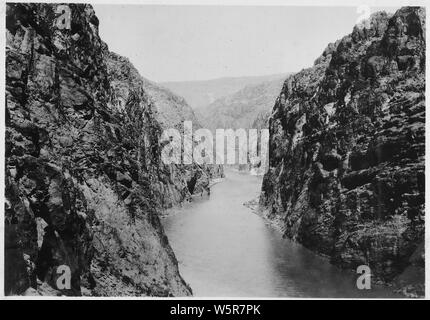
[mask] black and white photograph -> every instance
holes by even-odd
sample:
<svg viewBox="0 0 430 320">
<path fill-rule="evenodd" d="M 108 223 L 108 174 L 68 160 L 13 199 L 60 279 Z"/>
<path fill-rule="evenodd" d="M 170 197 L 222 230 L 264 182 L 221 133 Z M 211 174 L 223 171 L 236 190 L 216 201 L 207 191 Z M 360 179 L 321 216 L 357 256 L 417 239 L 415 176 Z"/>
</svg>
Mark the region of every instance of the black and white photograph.
<svg viewBox="0 0 430 320">
<path fill-rule="evenodd" d="M 426 81 L 426 4 L 422 3 L 388 1 L 358 2 L 231 1 L 153 1 L 35 2 L 21 1 L 2 3 L 3 30 L 2 71 L 2 120 L 3 202 L 0 227 L 2 299 L 72 299 L 119 298 L 186 299 L 191 304 L 200 299 L 426 299 L 426 246 L 425 219 Z M 219 303 L 211 308 L 183 307 L 178 301 L 166 313 L 203 318 L 205 314 L 262 315 L 257 305 Z"/>
</svg>

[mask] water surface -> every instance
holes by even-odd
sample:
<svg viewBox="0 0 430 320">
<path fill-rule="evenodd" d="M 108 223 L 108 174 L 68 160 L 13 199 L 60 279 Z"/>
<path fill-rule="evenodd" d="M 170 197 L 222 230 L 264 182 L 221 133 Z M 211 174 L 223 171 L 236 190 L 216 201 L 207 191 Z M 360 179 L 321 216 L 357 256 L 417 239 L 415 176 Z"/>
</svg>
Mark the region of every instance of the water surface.
<svg viewBox="0 0 430 320">
<path fill-rule="evenodd" d="M 227 170 L 225 180 L 212 187 L 211 196 L 196 197 L 192 203 L 186 204 L 162 220 L 165 230 L 178 260 L 181 274 L 190 285 L 195 296 L 246 297 L 396 297 L 390 288 L 373 285 L 371 290 L 357 290 L 356 285 L 357 275 L 349 271 L 342 270 L 332 265 L 325 259 L 308 250 L 302 246 L 287 239 L 283 239 L 280 234 L 243 204 L 259 193 L 262 178 Z"/>
</svg>

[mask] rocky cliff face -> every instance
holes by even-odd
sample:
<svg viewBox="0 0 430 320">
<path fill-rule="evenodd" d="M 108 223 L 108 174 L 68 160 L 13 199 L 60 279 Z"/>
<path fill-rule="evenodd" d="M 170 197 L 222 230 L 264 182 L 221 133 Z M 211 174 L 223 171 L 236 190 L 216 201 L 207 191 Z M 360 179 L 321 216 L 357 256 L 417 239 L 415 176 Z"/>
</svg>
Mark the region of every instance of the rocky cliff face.
<svg viewBox="0 0 430 320">
<path fill-rule="evenodd" d="M 67 28 L 67 10 L 52 4 L 7 4 L 6 80 L 5 263 L 5 294 L 130 295 L 189 295 L 191 291 L 179 274 L 175 257 L 168 243 L 157 214 L 158 208 L 164 206 L 162 194 L 169 185 L 170 173 L 161 165 L 159 139 L 161 128 L 155 118 L 155 111 L 144 90 L 139 74 L 125 59 L 116 61 L 98 36 L 98 20 L 91 6 L 70 4 L 70 24 Z M 60 264 L 71 268 L 71 289 L 57 290 L 56 281 Z"/>
<path fill-rule="evenodd" d="M 163 129 L 167 129 L 174 128 L 179 130 L 183 137 L 185 121 L 190 121 L 192 124 L 193 131 L 203 127 L 201 123 L 196 116 L 194 111 L 183 98 L 175 94 L 168 89 L 147 79 L 143 79 L 143 86 L 145 91 L 148 95 L 157 111 L 156 117 Z M 174 189 L 173 194 L 169 198 L 175 199 L 179 198 L 175 194 L 180 193 L 179 202 L 190 198 L 192 194 L 200 194 L 205 192 L 213 179 L 224 177 L 223 165 L 205 164 L 199 165 L 194 163 L 189 165 L 172 165 L 168 166 L 172 178 L 170 184 Z M 177 200 L 170 202 L 166 201 L 167 207 L 178 204 Z M 187 156 L 192 158 L 192 154 Z M 181 191 L 185 190 L 185 194 Z"/>
<path fill-rule="evenodd" d="M 332 262 L 346 268 L 355 268 L 360 265 L 369 265 L 375 277 L 389 282 L 413 263 L 420 271 L 424 266 L 424 252 L 422 244 L 424 240 L 424 213 L 425 60 L 425 9 L 409 7 L 398 10 L 393 16 L 377 12 L 365 23 L 355 26 L 352 33 L 328 47 L 311 68 L 302 71 L 287 79 L 274 107 L 270 121 L 270 169 L 264 178 L 260 203 L 267 211 L 269 217 L 280 221 L 287 236 L 298 241 L 313 250 L 330 257 Z"/>
<path fill-rule="evenodd" d="M 184 121 L 191 121 L 193 125 L 193 131 L 201 127 L 192 109 L 183 98 L 174 94 L 167 89 L 141 76 L 128 59 L 111 52 L 105 53 L 105 60 L 109 74 L 112 74 L 112 80 L 117 83 L 113 95 L 114 103 L 121 109 L 129 97 L 124 95 L 124 85 L 126 88 L 130 85 L 124 81 L 131 78 L 151 105 L 154 119 L 160 124 L 156 134 L 160 134 L 162 130 L 172 128 L 177 129 L 182 135 L 184 130 Z M 166 165 L 162 163 L 158 163 L 158 181 L 154 182 L 153 187 L 156 191 L 157 199 L 160 199 L 160 204 L 162 208 L 170 208 L 181 203 L 186 200 L 190 200 L 193 193 L 201 193 L 210 183 L 212 179 L 224 176 L 222 166 L 216 165 L 199 165 L 195 163 L 187 165 L 181 164 Z M 159 145 L 164 145 L 167 141 L 159 141 Z"/>
<path fill-rule="evenodd" d="M 157 116 L 158 121 L 163 128 L 172 128 L 183 129 L 183 121 L 192 121 L 194 128 L 199 128 L 201 125 L 193 110 L 184 98 L 175 94 L 168 89 L 156 83 L 142 77 L 143 83 L 143 88 L 153 102 L 154 106 L 157 111 Z"/>
</svg>

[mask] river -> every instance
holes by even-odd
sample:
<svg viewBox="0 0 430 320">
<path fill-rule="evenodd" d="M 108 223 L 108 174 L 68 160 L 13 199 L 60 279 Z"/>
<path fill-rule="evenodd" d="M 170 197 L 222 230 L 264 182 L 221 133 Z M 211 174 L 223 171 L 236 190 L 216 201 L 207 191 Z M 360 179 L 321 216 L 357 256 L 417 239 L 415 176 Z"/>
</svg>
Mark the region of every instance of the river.
<svg viewBox="0 0 430 320">
<path fill-rule="evenodd" d="M 273 228 L 262 218 L 242 204 L 256 196 L 260 190 L 262 178 L 229 170 L 224 181 L 212 187 L 210 196 L 194 197 L 193 202 L 185 204 L 180 208 L 174 210 L 162 221 L 170 243 L 177 257 L 181 274 L 185 280 L 191 287 L 195 296 L 244 297 L 358 297 L 366 298 L 382 297 L 397 297 L 390 288 L 373 285 L 371 290 L 358 290 L 356 286 L 357 275 L 350 271 L 342 270 L 330 264 L 327 259 L 319 256 L 300 245 L 287 239 L 283 239 L 280 233 Z"/>
</svg>

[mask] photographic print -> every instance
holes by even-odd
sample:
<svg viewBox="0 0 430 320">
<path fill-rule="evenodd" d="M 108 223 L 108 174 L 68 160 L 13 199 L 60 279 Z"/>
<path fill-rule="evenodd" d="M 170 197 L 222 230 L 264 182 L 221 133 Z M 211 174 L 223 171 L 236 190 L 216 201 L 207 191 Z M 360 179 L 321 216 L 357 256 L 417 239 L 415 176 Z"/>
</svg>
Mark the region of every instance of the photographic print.
<svg viewBox="0 0 430 320">
<path fill-rule="evenodd" d="M 137 297 L 225 298 L 394 299 L 425 298 L 425 234 L 426 6 L 326 4 L 322 1 L 306 5 L 283 3 L 260 4 L 107 2 L 86 3 L 22 2 L 4 4 L 4 137 L 3 250 L 3 293 L 6 298 Z M 231 307 L 220 304 L 207 311 L 174 303 L 169 314 L 201 316 L 209 311 L 218 314 L 260 314 L 258 306 Z"/>
</svg>

